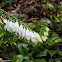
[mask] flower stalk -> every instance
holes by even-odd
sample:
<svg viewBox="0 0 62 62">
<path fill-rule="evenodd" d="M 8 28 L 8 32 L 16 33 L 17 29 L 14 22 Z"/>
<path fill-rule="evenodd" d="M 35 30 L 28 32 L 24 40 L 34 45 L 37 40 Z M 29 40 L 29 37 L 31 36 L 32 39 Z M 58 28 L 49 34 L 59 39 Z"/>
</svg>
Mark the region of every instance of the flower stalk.
<svg viewBox="0 0 62 62">
<path fill-rule="evenodd" d="M 19 34 L 19 38 L 23 38 L 22 39 L 24 38 L 28 40 L 29 42 L 30 40 L 34 43 L 37 44 L 38 42 L 42 43 L 42 40 L 38 33 L 34 32 L 30 31 L 32 30 L 26 29 L 25 30 L 25 26 L 24 28 L 22 24 L 19 26 L 18 22 L 13 23 L 12 21 L 7 21 L 6 25 L 4 26 L 5 30 L 6 30 L 12 33 L 13 32 L 15 32 L 15 35 Z"/>
<path fill-rule="evenodd" d="M 39 42 L 42 43 L 42 42 L 47 40 L 47 36 L 49 35 L 48 32 L 49 32 L 49 28 L 47 27 L 45 28 L 45 32 L 42 32 L 45 34 L 40 37 L 41 36 L 37 33 L 33 31 L 29 28 L 27 24 L 24 23 L 12 15 L 1 9 L 0 10 L 1 11 L 0 16 L 2 14 L 6 15 L 5 14 L 11 17 L 14 17 L 12 18 L 16 20 L 15 21 L 11 21 L 7 20 L 2 17 L 3 22 L 5 23 L 5 27 L 4 25 L 5 30 L 6 30 L 12 33 L 15 32 L 15 35 L 18 35 L 20 39 L 21 38 L 24 39 L 22 38 L 27 39 L 28 43 L 31 39 L 31 41 L 36 44 Z"/>
</svg>

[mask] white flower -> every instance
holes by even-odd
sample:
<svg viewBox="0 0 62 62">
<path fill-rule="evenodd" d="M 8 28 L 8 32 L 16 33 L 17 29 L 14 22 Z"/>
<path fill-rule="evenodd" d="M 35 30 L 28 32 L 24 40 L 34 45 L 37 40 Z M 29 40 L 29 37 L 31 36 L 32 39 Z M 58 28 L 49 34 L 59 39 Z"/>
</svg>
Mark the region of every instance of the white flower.
<svg viewBox="0 0 62 62">
<path fill-rule="evenodd" d="M 31 41 L 36 44 L 38 43 L 37 39 L 33 38 L 32 37 Z"/>
<path fill-rule="evenodd" d="M 9 24 L 9 20 L 8 20 L 4 28 L 5 28 L 5 30 L 8 28 Z"/>
<path fill-rule="evenodd" d="M 47 36 L 48 36 L 48 32 L 44 32 L 44 35 Z"/>
<path fill-rule="evenodd" d="M 7 23 L 7 19 L 3 19 L 4 23 Z"/>
<path fill-rule="evenodd" d="M 30 32 L 31 38 L 35 38 L 35 36 L 33 32 L 31 30 Z"/>
<path fill-rule="evenodd" d="M 49 31 L 49 29 L 50 28 L 46 27 L 46 31 Z"/>
<path fill-rule="evenodd" d="M 8 30 L 9 32 L 13 32 L 13 25 L 12 21 L 10 21 L 8 26 Z"/>
<path fill-rule="evenodd" d="M 34 34 L 31 30 L 30 32 L 28 28 L 27 31 L 24 27 L 23 29 L 23 25 L 21 25 L 19 26 L 18 22 L 13 23 L 12 21 L 7 21 L 6 25 L 3 27 L 6 29 L 10 32 L 15 32 L 16 36 L 18 32 L 19 36 L 20 39 L 20 37 L 23 38 L 24 38 L 28 40 L 29 41 L 30 39 L 33 43 L 38 44 L 36 43 L 41 42 L 42 44 L 43 37 L 42 40 L 40 37 L 38 33 L 34 32 Z M 47 39 L 46 37 L 43 38 Z"/>
<path fill-rule="evenodd" d="M 37 43 L 38 42 L 33 32 L 31 31 L 30 30 L 31 40 L 32 42 Z"/>
<path fill-rule="evenodd" d="M 47 38 L 47 36 L 43 36 L 45 37 L 46 40 Z"/>
<path fill-rule="evenodd" d="M 42 43 L 42 39 L 40 37 L 38 33 L 34 32 L 34 34 L 37 40 Z"/>
<path fill-rule="evenodd" d="M 26 33 L 26 34 L 25 38 L 29 41 L 30 40 L 30 36 L 31 36 L 30 32 L 27 28 Z"/>
<path fill-rule="evenodd" d="M 46 41 L 46 39 L 43 35 L 42 37 L 42 40 L 45 41 Z"/>
<path fill-rule="evenodd" d="M 27 29 L 23 28 L 22 37 L 23 38 L 24 38 L 26 33 L 25 34 L 26 30 Z"/>
<path fill-rule="evenodd" d="M 23 27 L 24 26 L 20 25 L 19 30 L 19 35 L 21 38 L 23 31 Z"/>
<path fill-rule="evenodd" d="M 18 22 L 15 22 L 13 28 L 14 32 L 19 33 L 19 26 Z"/>
</svg>

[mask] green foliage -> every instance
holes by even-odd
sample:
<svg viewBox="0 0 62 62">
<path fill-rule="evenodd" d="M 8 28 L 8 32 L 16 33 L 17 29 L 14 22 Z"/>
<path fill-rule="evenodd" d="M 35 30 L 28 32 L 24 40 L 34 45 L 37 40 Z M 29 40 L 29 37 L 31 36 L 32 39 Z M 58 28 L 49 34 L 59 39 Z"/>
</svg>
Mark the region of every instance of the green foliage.
<svg viewBox="0 0 62 62">
<path fill-rule="evenodd" d="M 11 3 L 12 2 L 14 1 L 12 0 L 2 0 L 2 2 L 0 2 L 0 9 L 6 5 Z"/>
<path fill-rule="evenodd" d="M 14 13 L 13 16 L 20 19 L 21 18 L 25 15 L 23 14 Z"/>
<path fill-rule="evenodd" d="M 47 51 L 46 50 L 44 51 L 39 52 L 37 56 L 35 57 L 39 57 L 46 56 L 47 55 Z"/>
<path fill-rule="evenodd" d="M 28 49 L 26 44 L 20 43 L 19 42 L 18 47 L 19 51 L 21 55 L 25 56 L 28 52 Z"/>
<path fill-rule="evenodd" d="M 58 52 L 54 50 L 48 50 L 48 54 L 49 53 L 51 57 Z M 53 53 L 52 54 L 52 52 L 53 52 Z"/>
<path fill-rule="evenodd" d="M 47 6 L 50 10 L 54 9 L 54 5 L 50 3 L 47 2 L 46 4 Z"/>
<path fill-rule="evenodd" d="M 23 55 L 15 55 L 12 60 L 12 62 L 22 62 L 23 58 L 24 58 Z"/>
<path fill-rule="evenodd" d="M 0 15 L 3 14 L 2 15 L 5 19 L 13 21 L 13 22 L 18 21 L 18 23 L 24 25 L 26 27 L 30 28 L 29 27 L 32 28 L 31 29 L 39 33 L 39 34 L 42 38 L 42 35 L 44 35 L 45 30 L 46 32 L 45 27 L 47 27 L 47 25 L 50 29 L 49 35 L 46 41 L 42 43 L 39 43 L 36 45 L 31 42 L 27 42 L 27 40 L 17 38 L 19 37 L 14 34 L 16 33 L 12 33 L 4 30 L 4 25 L 5 25 L 3 22 L 3 26 L 0 22 L 0 54 L 1 52 L 0 56 L 5 59 L 12 60 L 12 62 L 60 62 L 62 58 L 61 59 L 62 53 L 62 52 L 60 48 L 61 46 L 62 40 L 62 36 L 61 36 L 57 33 L 62 33 L 61 31 L 62 27 L 62 25 L 60 24 L 62 24 L 60 20 L 60 17 L 58 17 L 55 15 L 50 15 L 50 19 L 51 21 L 50 25 L 47 24 L 47 20 L 45 19 L 38 21 L 35 20 L 31 21 L 35 24 L 33 25 L 28 26 L 30 27 L 27 26 L 29 25 L 22 23 L 24 22 L 19 21 L 18 17 L 19 18 L 22 18 L 23 16 L 23 14 L 19 14 L 19 16 L 17 13 L 13 14 L 13 16 L 8 14 L 8 13 L 4 11 L 4 14 L 3 11 L 1 13 L 1 9 L 0 11 Z M 48 9 L 54 9 L 52 8 L 48 7 L 50 8 Z M 33 9 L 32 7 L 32 11 L 35 11 Z M 50 3 L 47 4 L 50 5 Z M 8 15 L 7 16 L 7 17 L 4 16 Z M 57 56 L 58 54 L 58 58 Z"/>
<path fill-rule="evenodd" d="M 61 62 L 61 58 L 56 58 L 55 61 L 57 62 Z"/>
<path fill-rule="evenodd" d="M 35 62 L 31 60 L 26 60 L 28 61 L 22 61 L 25 62 Z"/>
<path fill-rule="evenodd" d="M 45 62 L 47 61 L 43 58 L 41 59 L 36 59 L 35 62 Z"/>
</svg>

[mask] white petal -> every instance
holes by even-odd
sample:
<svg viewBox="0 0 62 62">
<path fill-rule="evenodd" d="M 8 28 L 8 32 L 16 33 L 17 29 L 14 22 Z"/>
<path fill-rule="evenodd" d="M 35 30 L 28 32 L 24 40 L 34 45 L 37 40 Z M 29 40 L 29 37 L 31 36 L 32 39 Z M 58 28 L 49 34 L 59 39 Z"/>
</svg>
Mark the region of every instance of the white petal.
<svg viewBox="0 0 62 62">
<path fill-rule="evenodd" d="M 42 37 L 42 40 L 45 41 L 46 41 L 46 39 L 43 35 Z"/>
<path fill-rule="evenodd" d="M 46 27 L 46 31 L 49 31 L 49 29 L 50 28 Z"/>
<path fill-rule="evenodd" d="M 48 37 L 48 32 L 44 32 L 45 37 L 47 35 Z"/>
<path fill-rule="evenodd" d="M 31 30 L 30 32 L 31 38 L 35 38 L 35 36 L 33 32 Z"/>
<path fill-rule="evenodd" d="M 19 34 L 21 34 L 22 36 L 23 31 L 23 27 L 24 26 L 20 25 L 19 30 Z"/>
<path fill-rule="evenodd" d="M 33 42 L 36 44 L 37 44 L 37 40 L 34 38 L 31 39 L 32 41 Z"/>
<path fill-rule="evenodd" d="M 40 37 L 38 33 L 34 32 L 34 34 L 37 40 L 42 43 L 42 39 Z"/>
<path fill-rule="evenodd" d="M 18 22 L 15 22 L 13 28 L 13 30 L 17 33 L 19 33 L 19 26 Z"/>
<path fill-rule="evenodd" d="M 26 36 L 24 37 L 28 40 L 30 40 L 31 35 L 30 34 L 29 30 L 27 28 L 26 32 Z"/>
<path fill-rule="evenodd" d="M 25 36 L 26 29 L 24 27 L 22 34 L 22 38 L 26 37 Z"/>
<path fill-rule="evenodd" d="M 4 23 L 7 23 L 7 19 L 3 19 Z"/>
</svg>

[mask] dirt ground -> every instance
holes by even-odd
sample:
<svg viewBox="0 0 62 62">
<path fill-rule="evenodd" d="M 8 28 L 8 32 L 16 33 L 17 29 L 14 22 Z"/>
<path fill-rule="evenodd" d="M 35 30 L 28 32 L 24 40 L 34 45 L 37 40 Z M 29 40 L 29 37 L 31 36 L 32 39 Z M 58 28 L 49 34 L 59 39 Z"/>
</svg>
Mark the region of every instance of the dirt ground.
<svg viewBox="0 0 62 62">
<path fill-rule="evenodd" d="M 58 7 L 57 6 L 58 4 L 62 4 L 60 1 L 61 0 L 46 0 L 45 4 L 43 1 L 44 0 L 15 0 L 11 3 L 11 5 L 7 7 L 9 8 L 4 8 L 6 11 L 12 14 L 13 13 L 24 14 L 23 19 L 23 21 L 27 22 L 28 23 L 29 23 L 33 20 L 41 20 L 42 18 L 46 18 L 47 20 L 48 15 L 51 14 L 59 14 L 57 12 L 58 10 L 57 9 Z M 46 5 L 47 1 L 48 2 L 52 3 L 55 7 L 55 9 L 53 10 L 48 9 Z"/>
</svg>

